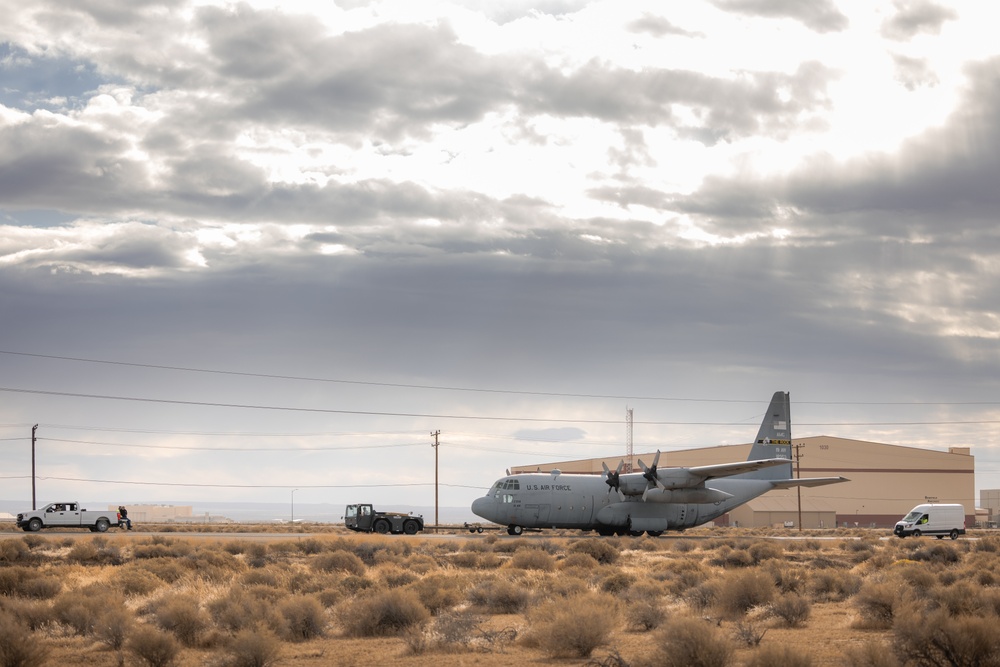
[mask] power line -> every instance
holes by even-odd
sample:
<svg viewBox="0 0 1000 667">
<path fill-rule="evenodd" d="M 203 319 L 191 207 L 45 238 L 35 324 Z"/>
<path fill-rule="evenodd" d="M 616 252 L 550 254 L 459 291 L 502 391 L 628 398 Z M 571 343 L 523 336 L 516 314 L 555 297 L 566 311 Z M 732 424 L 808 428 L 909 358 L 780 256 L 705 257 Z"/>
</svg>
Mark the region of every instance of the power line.
<svg viewBox="0 0 1000 667">
<path fill-rule="evenodd" d="M 248 447 L 210 447 L 167 445 L 150 445 L 123 443 L 115 443 L 53 438 L 39 438 L 43 441 L 116 447 L 147 449 L 181 450 L 202 451 L 224 451 L 237 453 L 258 451 L 263 452 L 283 452 L 288 453 L 322 451 L 334 451 L 364 449 L 373 449 L 407 447 L 421 446 L 426 443 L 383 444 L 334 446 L 326 447 L 272 447 L 268 448 Z"/>
<path fill-rule="evenodd" d="M 281 489 L 299 488 L 322 489 L 361 488 L 412 487 L 420 487 L 433 486 L 433 483 L 397 483 L 375 484 L 328 484 L 314 485 L 297 483 L 293 484 L 222 484 L 179 482 L 164 482 L 92 479 L 81 478 L 46 476 L 48 477 L 38 477 L 39 480 L 47 480 L 93 483 L 152 486 L 212 488 Z M 457 488 L 483 489 L 488 487 L 473 485 L 442 484 L 442 486 Z M 6 477 L 10 479 L 15 477 Z"/>
<path fill-rule="evenodd" d="M 217 407 L 243 409 L 366 416 L 473 420 L 515 422 L 611 424 L 620 424 L 622 420 L 614 419 L 546 418 L 473 415 L 460 415 L 351 410 L 231 403 L 107 395 L 0 387 L 0 391 L 5 392 L 92 399 L 207 407 Z M 904 426 L 1000 424 L 1000 420 L 940 420 L 934 421 L 841 422 L 799 422 L 797 426 Z M 646 425 L 689 426 L 747 426 L 747 422 L 695 422 L 673 421 L 640 421 L 634 423 Z"/>
<path fill-rule="evenodd" d="M 0 350 L 0 354 L 7 355 L 75 362 L 196 373 L 297 381 L 427 390 L 538 396 L 627 400 L 649 400 L 654 401 L 753 404 L 761 400 L 701 398 L 604 394 L 599 394 L 481 388 L 440 385 L 397 383 L 263 373 L 166 365 L 30 353 L 6 350 Z M 947 402 L 839 401 L 796 401 L 796 404 L 842 406 L 850 405 L 871 406 L 926 406 L 930 405 L 953 406 L 1000 406 L 1000 401 Z"/>
</svg>

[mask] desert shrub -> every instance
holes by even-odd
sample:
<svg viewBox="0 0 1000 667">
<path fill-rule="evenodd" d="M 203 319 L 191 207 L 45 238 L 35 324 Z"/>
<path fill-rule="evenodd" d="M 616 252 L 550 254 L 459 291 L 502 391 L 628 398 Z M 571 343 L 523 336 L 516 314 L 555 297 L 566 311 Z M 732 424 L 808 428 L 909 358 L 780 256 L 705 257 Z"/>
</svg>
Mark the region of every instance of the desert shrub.
<svg viewBox="0 0 1000 667">
<path fill-rule="evenodd" d="M 94 626 L 94 634 L 100 641 L 115 650 L 120 650 L 124 647 L 129 631 L 135 620 L 134 616 L 124 608 L 113 608 L 107 610 L 99 616 Z"/>
<path fill-rule="evenodd" d="M 624 593 L 635 583 L 635 577 L 625 572 L 616 571 L 610 574 L 603 579 L 600 584 L 600 589 L 605 592 L 617 595 Z"/>
<path fill-rule="evenodd" d="M 759 645 L 767 631 L 748 619 L 737 620 L 733 625 L 733 637 L 740 643 L 750 647 L 755 647 Z"/>
<path fill-rule="evenodd" d="M 62 582 L 56 577 L 43 574 L 32 568 L 22 566 L 0 567 L 0 595 L 14 597 L 22 597 L 38 599 L 50 599 L 58 595 L 62 588 Z"/>
<path fill-rule="evenodd" d="M 784 550 L 780 545 L 770 540 L 760 540 L 751 544 L 747 550 L 750 555 L 754 565 L 758 565 L 767 560 L 778 559 L 782 559 L 784 555 Z"/>
<path fill-rule="evenodd" d="M 112 586 L 126 596 L 141 596 L 146 595 L 157 589 L 164 583 L 162 579 L 145 569 L 126 566 L 117 570 L 111 581 Z"/>
<path fill-rule="evenodd" d="M 405 559 L 404 564 L 405 568 L 417 574 L 425 574 L 433 570 L 439 569 L 437 561 L 434 557 L 424 554 L 413 554 Z"/>
<path fill-rule="evenodd" d="M 292 641 L 306 641 L 323 635 L 326 625 L 323 606 L 314 596 L 295 595 L 279 603 L 278 611 L 284 620 L 282 635 Z"/>
<path fill-rule="evenodd" d="M 928 547 L 923 547 L 913 552 L 911 556 L 911 560 L 947 564 L 951 564 L 959 562 L 960 556 L 956 548 L 948 544 L 938 543 Z"/>
<path fill-rule="evenodd" d="M 49 651 L 47 643 L 41 639 L 9 612 L 0 609 L 0 665 L 7 667 L 42 667 L 47 664 Z"/>
<path fill-rule="evenodd" d="M 339 609 L 338 618 L 348 636 L 361 637 L 388 636 L 400 635 L 410 627 L 424 623 L 430 615 L 427 609 L 422 605 L 414 592 L 400 589 L 393 589 L 358 599 L 342 605 Z"/>
<path fill-rule="evenodd" d="M 788 627 L 799 627 L 807 621 L 811 612 L 811 605 L 808 600 L 794 593 L 783 594 L 771 603 L 771 613 L 778 618 Z"/>
<path fill-rule="evenodd" d="M 462 546 L 460 550 L 463 552 L 484 553 L 493 549 L 490 542 L 489 544 L 486 540 L 467 540 Z"/>
<path fill-rule="evenodd" d="M 408 585 L 419 579 L 418 575 L 413 572 L 395 565 L 381 566 L 373 576 L 378 581 L 383 582 L 388 588 L 394 588 Z"/>
<path fill-rule="evenodd" d="M 1000 637 L 995 630 L 996 618 L 950 617 L 946 610 L 938 610 L 924 615 L 912 610 L 898 615 L 893 626 L 893 644 L 897 654 L 903 661 L 914 665 L 938 667 L 953 666 L 986 667 L 1000 663 Z"/>
<path fill-rule="evenodd" d="M 784 593 L 800 593 L 806 590 L 808 575 L 807 571 L 800 567 L 790 567 L 786 564 L 779 564 L 773 561 L 764 565 L 763 568 L 773 579 L 778 590 Z"/>
<path fill-rule="evenodd" d="M 229 659 L 225 664 L 229 667 L 269 667 L 277 663 L 281 652 L 281 643 L 275 635 L 266 630 L 259 628 L 255 630 L 242 630 L 232 639 L 227 648 Z"/>
<path fill-rule="evenodd" d="M 268 569 L 255 569 L 247 572 L 240 576 L 239 580 L 242 585 L 247 587 L 256 586 L 264 586 L 273 588 L 277 588 L 282 584 L 278 574 Z"/>
<path fill-rule="evenodd" d="M 862 581 L 857 575 L 848 572 L 833 570 L 824 570 L 813 573 L 810 578 L 808 586 L 810 594 L 817 600 L 842 601 L 854 595 L 860 588 Z"/>
<path fill-rule="evenodd" d="M 256 597 L 251 593 L 240 587 L 233 587 L 225 595 L 207 602 L 206 608 L 216 625 L 225 630 L 236 633 L 254 627 L 259 621 L 277 628 L 281 627 L 281 620 L 276 616 L 270 601 Z"/>
<path fill-rule="evenodd" d="M 452 565 L 463 568 L 470 568 L 470 569 L 478 567 L 480 560 L 480 555 L 477 553 L 463 551 L 450 556 L 449 560 Z"/>
<path fill-rule="evenodd" d="M 295 541 L 294 546 L 302 553 L 306 555 L 313 555 L 321 553 L 324 549 L 321 541 L 315 538 L 306 538 Z"/>
<path fill-rule="evenodd" d="M 685 591 L 682 598 L 694 609 L 700 611 L 704 611 L 715 605 L 722 586 L 721 581 L 717 579 L 713 579 L 704 582 Z"/>
<path fill-rule="evenodd" d="M 579 552 L 570 553 L 563 559 L 559 561 L 558 566 L 560 570 L 568 570 L 576 568 L 582 570 L 592 570 L 598 567 L 598 562 L 594 557 L 589 554 Z"/>
<path fill-rule="evenodd" d="M 0 563 L 13 563 L 28 560 L 31 554 L 28 545 L 21 541 L 4 539 L 0 541 Z"/>
<path fill-rule="evenodd" d="M 878 642 L 866 642 L 860 646 L 847 648 L 844 653 L 843 660 L 845 667 L 901 667 L 900 662 L 891 651 L 887 650 L 885 646 Z"/>
<path fill-rule="evenodd" d="M 68 561 L 85 565 L 93 565 L 108 564 L 117 565 L 123 562 L 119 549 L 113 545 L 109 546 L 105 538 L 98 537 L 88 541 L 77 541 L 66 555 Z"/>
<path fill-rule="evenodd" d="M 175 583 L 190 571 L 176 559 L 163 557 L 149 560 L 137 566 L 137 567 L 150 573 L 167 583 Z"/>
<path fill-rule="evenodd" d="M 312 560 L 311 566 L 315 571 L 326 572 L 342 571 L 358 576 L 363 576 L 367 569 L 365 564 L 360 557 L 353 553 L 342 550 L 338 550 L 333 552 L 322 554 Z"/>
<path fill-rule="evenodd" d="M 650 667 L 727 667 L 732 659 L 733 649 L 716 626 L 700 618 L 688 617 L 674 617 L 667 621 L 655 638 L 655 642 L 647 649 L 645 661 L 640 664 Z"/>
<path fill-rule="evenodd" d="M 151 667 L 168 667 L 173 664 L 180 650 L 178 643 L 171 635 L 154 627 L 143 625 L 136 628 L 131 635 L 127 643 L 127 647 L 142 663 Z"/>
<path fill-rule="evenodd" d="M 619 549 L 615 541 L 603 539 L 582 539 L 572 544 L 568 550 L 572 553 L 577 553 L 586 554 L 594 558 L 598 563 L 607 565 L 614 564 L 618 559 L 620 555 Z"/>
<path fill-rule="evenodd" d="M 813 663 L 809 655 L 789 646 L 771 643 L 765 645 L 753 653 L 745 664 L 745 667 L 811 667 Z"/>
<path fill-rule="evenodd" d="M 629 601 L 625 608 L 625 620 L 628 627 L 641 631 L 649 631 L 660 627 L 666 619 L 666 613 L 658 599 L 648 598 L 641 598 Z"/>
<path fill-rule="evenodd" d="M 209 618 L 200 607 L 198 598 L 189 594 L 181 593 L 165 597 L 155 604 L 154 613 L 157 624 L 162 628 L 171 632 L 186 646 L 196 646 L 200 635 L 206 630 L 209 624 Z"/>
<path fill-rule="evenodd" d="M 520 549 L 514 553 L 510 561 L 510 566 L 519 569 L 548 571 L 552 571 L 555 567 L 555 562 L 552 556 L 545 551 L 534 549 Z"/>
<path fill-rule="evenodd" d="M 266 566 L 274 560 L 267 544 L 256 542 L 251 542 L 245 548 L 243 554 L 246 564 L 253 568 L 262 568 Z"/>
<path fill-rule="evenodd" d="M 897 585 L 891 582 L 866 582 L 854 597 L 853 602 L 858 611 L 858 618 L 854 623 L 854 627 L 861 629 L 887 629 L 891 628 L 902 597 L 900 589 Z"/>
<path fill-rule="evenodd" d="M 5 611 L 9 613 L 21 623 L 27 626 L 30 631 L 34 632 L 57 620 L 52 607 L 48 603 L 34 600 L 9 599 L 0 601 L 0 612 Z"/>
<path fill-rule="evenodd" d="M 774 581 L 767 573 L 759 570 L 729 572 L 723 579 L 715 600 L 715 606 L 723 616 L 732 618 L 741 616 L 754 607 L 769 603 L 773 598 L 775 591 Z"/>
<path fill-rule="evenodd" d="M 510 614 L 522 612 L 528 605 L 531 599 L 531 591 L 505 579 L 489 579 L 479 583 L 470 590 L 468 598 L 473 605 L 483 608 L 494 614 Z"/>
<path fill-rule="evenodd" d="M 672 550 L 681 553 L 688 553 L 694 550 L 696 546 L 695 541 L 688 539 L 676 540 L 672 545 Z"/>
<path fill-rule="evenodd" d="M 586 594 L 565 600 L 555 600 L 537 607 L 529 616 L 529 629 L 526 643 L 534 645 L 552 657 L 589 657 L 597 647 L 606 644 L 618 624 L 618 611 L 616 603 L 607 597 L 594 594 Z"/>
<path fill-rule="evenodd" d="M 92 585 L 85 588 L 64 593 L 55 600 L 53 606 L 53 611 L 57 620 L 73 629 L 77 634 L 84 635 L 92 634 L 99 618 L 112 609 L 120 609 L 124 607 L 124 599 L 115 592 L 96 585 Z"/>
<path fill-rule="evenodd" d="M 968 581 L 961 581 L 950 585 L 939 586 L 931 592 L 931 599 L 933 603 L 948 611 L 950 615 L 955 616 L 988 614 L 993 613 L 992 605 L 983 594 L 984 592 L 981 588 Z"/>
<path fill-rule="evenodd" d="M 176 558 L 180 558 L 189 554 L 192 550 L 192 546 L 185 542 L 169 538 L 158 536 L 152 536 L 149 540 L 133 545 L 132 552 L 133 557 L 137 559 Z"/>
<path fill-rule="evenodd" d="M 375 582 L 361 576 L 349 575 L 340 580 L 339 585 L 340 590 L 349 595 L 352 595 L 375 587 Z"/>
<path fill-rule="evenodd" d="M 36 550 L 44 547 L 48 545 L 48 540 L 41 535 L 29 533 L 23 536 L 21 541 L 31 550 Z"/>
<path fill-rule="evenodd" d="M 208 567 L 217 568 L 226 572 L 238 572 L 244 569 L 244 564 L 233 555 L 219 548 L 207 548 L 203 547 L 185 557 L 185 565 L 190 568 L 201 570 Z"/>
<path fill-rule="evenodd" d="M 432 615 L 437 615 L 441 612 L 455 606 L 463 599 L 462 582 L 459 577 L 433 574 L 426 576 L 410 585 L 409 589 L 415 592 L 422 604 L 429 610 Z"/>
<path fill-rule="evenodd" d="M 744 568 L 753 566 L 755 563 L 754 559 L 749 550 L 744 548 L 735 549 L 728 545 L 723 545 L 716 551 L 714 556 L 708 561 L 713 565 L 728 568 Z"/>
</svg>

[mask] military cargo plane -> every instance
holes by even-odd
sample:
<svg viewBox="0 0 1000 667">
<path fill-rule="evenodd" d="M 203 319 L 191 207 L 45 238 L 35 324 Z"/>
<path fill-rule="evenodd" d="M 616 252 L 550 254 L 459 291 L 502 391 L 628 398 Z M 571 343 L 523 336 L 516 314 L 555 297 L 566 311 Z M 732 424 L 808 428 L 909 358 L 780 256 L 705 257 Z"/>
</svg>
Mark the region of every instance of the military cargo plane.
<svg viewBox="0 0 1000 667">
<path fill-rule="evenodd" d="M 638 460 L 642 472 L 622 474 L 623 460 L 613 472 L 605 464 L 603 475 L 548 473 L 514 474 L 497 480 L 485 496 L 473 501 L 472 510 L 479 517 L 507 527 L 508 534 L 520 535 L 525 528 L 549 528 L 593 530 L 602 535 L 659 535 L 668 530 L 681 530 L 708 522 L 769 491 L 800 486 L 812 487 L 848 481 L 842 477 L 829 477 L 797 479 L 792 477 L 790 401 L 788 392 L 776 392 L 773 396 L 747 461 L 703 466 L 659 469 L 659 450 L 649 466 Z"/>
</svg>

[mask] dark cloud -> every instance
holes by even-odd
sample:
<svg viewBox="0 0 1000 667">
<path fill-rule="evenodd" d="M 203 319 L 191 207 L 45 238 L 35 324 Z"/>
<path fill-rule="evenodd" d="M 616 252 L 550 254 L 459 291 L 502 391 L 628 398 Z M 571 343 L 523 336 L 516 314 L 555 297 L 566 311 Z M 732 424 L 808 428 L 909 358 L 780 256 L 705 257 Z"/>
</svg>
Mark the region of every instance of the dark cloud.
<svg viewBox="0 0 1000 667">
<path fill-rule="evenodd" d="M 887 38 L 900 41 L 909 40 L 921 33 L 932 34 L 938 34 L 946 21 L 958 19 L 958 13 L 949 7 L 940 5 L 929 0 L 896 0 L 894 4 L 897 10 L 895 14 L 884 22 L 882 26 L 882 34 Z"/>
<path fill-rule="evenodd" d="M 799 21 L 811 29 L 821 33 L 845 30 L 848 26 L 848 19 L 836 7 L 832 0 L 713 0 L 713 4 L 723 10 L 756 16 L 771 18 L 788 18 Z"/>
<path fill-rule="evenodd" d="M 642 17 L 633 21 L 627 25 L 627 29 L 639 33 L 646 33 L 658 38 L 673 35 L 687 37 L 704 37 L 704 34 L 686 30 L 676 26 L 670 21 L 663 17 L 645 13 Z"/>
</svg>

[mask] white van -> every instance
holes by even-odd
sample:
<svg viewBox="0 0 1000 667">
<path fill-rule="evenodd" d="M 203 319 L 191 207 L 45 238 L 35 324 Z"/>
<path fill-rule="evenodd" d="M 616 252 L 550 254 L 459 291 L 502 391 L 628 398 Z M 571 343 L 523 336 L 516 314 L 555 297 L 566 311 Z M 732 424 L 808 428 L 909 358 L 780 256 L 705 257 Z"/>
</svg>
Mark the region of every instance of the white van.
<svg viewBox="0 0 1000 667">
<path fill-rule="evenodd" d="M 925 503 L 915 507 L 895 525 L 893 533 L 901 538 L 911 535 L 917 537 L 924 535 L 933 535 L 940 539 L 947 535 L 953 540 L 966 533 L 965 524 L 965 513 L 964 506 L 960 504 Z"/>
</svg>

